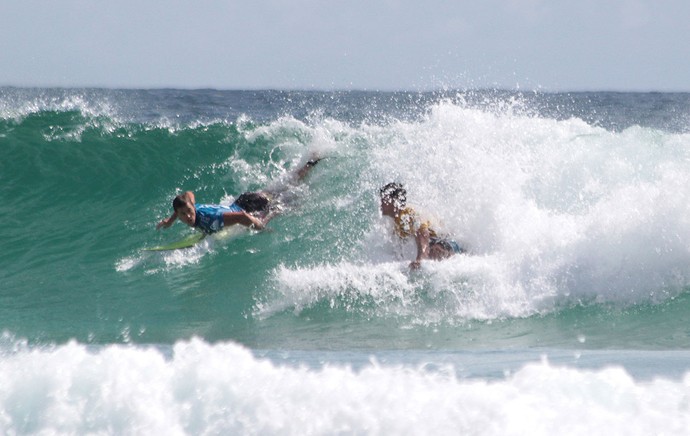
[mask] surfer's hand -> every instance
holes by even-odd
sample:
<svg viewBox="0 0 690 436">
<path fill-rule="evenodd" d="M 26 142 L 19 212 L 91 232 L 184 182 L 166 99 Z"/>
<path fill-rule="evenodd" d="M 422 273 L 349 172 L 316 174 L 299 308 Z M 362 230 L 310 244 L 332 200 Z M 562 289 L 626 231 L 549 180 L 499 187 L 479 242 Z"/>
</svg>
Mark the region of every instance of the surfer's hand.
<svg viewBox="0 0 690 436">
<path fill-rule="evenodd" d="M 263 230 L 265 227 L 265 223 L 259 218 L 251 214 L 249 214 L 245 212 L 245 214 L 250 223 L 248 227 L 252 229 L 259 230 Z"/>
<path fill-rule="evenodd" d="M 172 224 L 172 220 L 169 218 L 161 220 L 157 225 L 156 228 L 158 230 L 161 228 L 167 228 L 171 226 Z"/>
<path fill-rule="evenodd" d="M 257 223 L 252 223 L 249 227 L 250 229 L 259 230 L 264 230 L 265 228 L 265 226 L 260 222 L 255 222 Z"/>
</svg>

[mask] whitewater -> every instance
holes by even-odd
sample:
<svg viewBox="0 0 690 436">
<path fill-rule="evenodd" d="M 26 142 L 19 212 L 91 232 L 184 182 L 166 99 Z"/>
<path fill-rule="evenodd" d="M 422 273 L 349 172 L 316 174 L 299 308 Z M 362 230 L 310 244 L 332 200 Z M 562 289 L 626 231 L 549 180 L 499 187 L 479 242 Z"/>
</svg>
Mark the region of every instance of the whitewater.
<svg viewBox="0 0 690 436">
<path fill-rule="evenodd" d="M 0 432 L 6 434 L 557 434 L 686 434 L 690 418 L 690 330 L 687 325 L 690 302 L 690 94 L 586 93 L 558 94 L 498 91 L 449 91 L 430 93 L 33 89 L 1 88 L 0 97 L 1 198 L 0 323 Z M 241 193 L 278 183 L 314 155 L 324 158 L 295 192 L 296 201 L 263 232 L 239 231 L 228 237 L 211 237 L 191 249 L 154 253 L 142 250 L 190 234 L 181 224 L 157 233 L 155 223 L 170 214 L 170 200 L 178 191 L 192 189 L 203 202 L 228 204 Z M 393 180 L 406 185 L 409 203 L 428 214 L 467 249 L 467 253 L 409 271 L 415 248 L 396 239 L 378 207 L 378 188 Z"/>
</svg>

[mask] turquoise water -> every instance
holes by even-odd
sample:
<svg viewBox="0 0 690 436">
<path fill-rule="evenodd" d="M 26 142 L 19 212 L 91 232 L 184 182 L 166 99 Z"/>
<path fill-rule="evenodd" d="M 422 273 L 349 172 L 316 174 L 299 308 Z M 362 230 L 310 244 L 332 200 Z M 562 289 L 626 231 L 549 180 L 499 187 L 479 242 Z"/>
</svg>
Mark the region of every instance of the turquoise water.
<svg viewBox="0 0 690 436">
<path fill-rule="evenodd" d="M 680 435 L 690 419 L 686 398 L 690 332 L 687 313 L 690 308 L 690 95 L 605 93 L 544 94 L 491 91 L 428 93 L 128 90 L 65 90 L 4 88 L 0 90 L 0 217 L 0 308 L 1 350 L 0 427 L 7 433 L 266 433 L 420 433 L 465 430 L 478 434 L 550 434 L 564 419 L 573 422 L 572 433 L 645 434 L 646 429 Z M 193 190 L 200 202 L 227 203 L 243 192 L 282 182 L 314 154 L 325 157 L 295 191 L 296 201 L 263 232 L 241 231 L 229 238 L 208 238 L 192 249 L 153 254 L 142 249 L 179 239 L 193 231 L 181 224 L 156 232 L 155 224 L 171 213 L 170 199 L 181 190 Z M 427 262 L 418 273 L 407 270 L 415 248 L 397 242 L 378 210 L 377 188 L 394 179 L 407 185 L 409 201 L 429 213 L 470 252 L 442 262 Z M 549 405 L 554 413 L 537 424 L 520 414 L 527 403 L 531 411 Z M 421 413 L 409 415 L 401 408 L 406 399 Z M 574 400 L 585 406 L 575 414 L 569 405 Z M 432 408 L 429 397 L 449 399 Z"/>
</svg>

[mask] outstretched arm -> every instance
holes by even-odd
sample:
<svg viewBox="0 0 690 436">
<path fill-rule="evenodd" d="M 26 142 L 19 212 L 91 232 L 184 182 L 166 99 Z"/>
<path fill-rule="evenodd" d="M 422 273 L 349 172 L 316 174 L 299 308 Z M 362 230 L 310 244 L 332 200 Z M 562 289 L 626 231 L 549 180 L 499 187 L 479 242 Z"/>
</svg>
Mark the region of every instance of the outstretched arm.
<svg viewBox="0 0 690 436">
<path fill-rule="evenodd" d="M 177 217 L 176 213 L 173 213 L 171 216 L 159 222 L 156 227 L 157 230 L 161 228 L 167 228 L 171 226 L 173 224 Z"/>
</svg>

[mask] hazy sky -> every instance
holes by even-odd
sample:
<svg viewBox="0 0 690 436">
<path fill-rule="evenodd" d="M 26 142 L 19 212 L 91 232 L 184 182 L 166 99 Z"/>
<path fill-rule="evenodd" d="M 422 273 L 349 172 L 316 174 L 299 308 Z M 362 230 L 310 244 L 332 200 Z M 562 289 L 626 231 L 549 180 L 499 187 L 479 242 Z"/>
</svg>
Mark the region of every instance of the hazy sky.
<svg viewBox="0 0 690 436">
<path fill-rule="evenodd" d="M 364 89 L 372 90 L 458 88 L 540 89 L 550 91 L 593 90 L 690 91 L 690 0 L 320 0 L 0 0 L 0 86 L 69 86 L 215 88 L 224 89 Z"/>
</svg>

